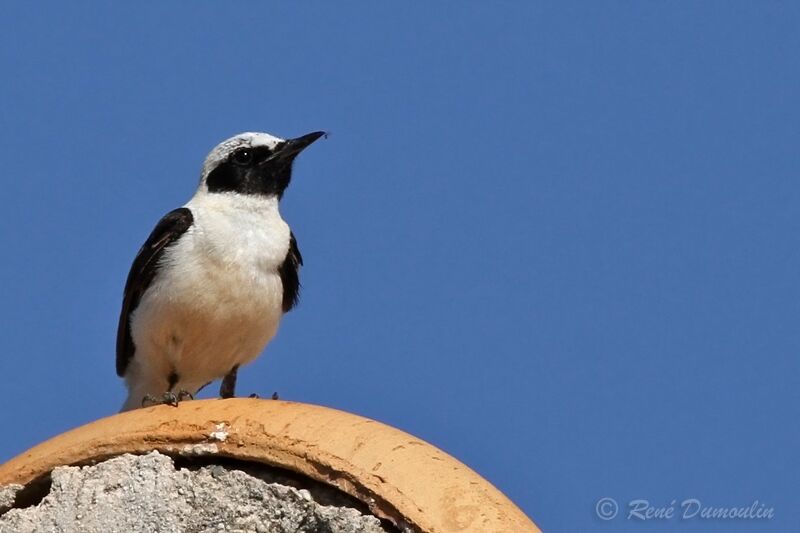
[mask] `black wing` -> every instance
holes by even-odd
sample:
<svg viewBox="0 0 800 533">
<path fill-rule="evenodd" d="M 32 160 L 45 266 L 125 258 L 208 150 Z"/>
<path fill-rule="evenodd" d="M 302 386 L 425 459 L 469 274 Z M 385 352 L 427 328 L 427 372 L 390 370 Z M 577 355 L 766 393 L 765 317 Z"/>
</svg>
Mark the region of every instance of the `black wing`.
<svg viewBox="0 0 800 533">
<path fill-rule="evenodd" d="M 299 269 L 303 262 L 294 234 L 290 232 L 290 246 L 287 256 L 279 269 L 279 273 L 282 281 L 283 289 L 283 294 L 282 307 L 284 313 L 288 312 L 298 303 L 300 287 L 299 276 Z"/>
<path fill-rule="evenodd" d="M 191 211 L 184 207 L 173 210 L 160 220 L 136 256 L 127 279 L 117 333 L 116 354 L 116 371 L 119 376 L 123 375 L 130 360 L 134 354 L 135 348 L 132 340 L 130 328 L 130 315 L 137 308 L 142 296 L 151 283 L 157 271 L 159 261 L 165 249 L 187 231 L 194 221 Z"/>
</svg>

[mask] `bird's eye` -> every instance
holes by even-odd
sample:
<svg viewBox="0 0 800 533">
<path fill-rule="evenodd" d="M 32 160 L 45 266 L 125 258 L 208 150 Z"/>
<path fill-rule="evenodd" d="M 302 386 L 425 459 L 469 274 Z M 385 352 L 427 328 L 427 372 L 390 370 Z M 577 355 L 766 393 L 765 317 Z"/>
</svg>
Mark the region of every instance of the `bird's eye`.
<svg viewBox="0 0 800 533">
<path fill-rule="evenodd" d="M 248 149 L 242 149 L 233 153 L 232 160 L 235 164 L 240 165 L 247 165 L 251 163 L 253 159 L 253 152 Z"/>
</svg>

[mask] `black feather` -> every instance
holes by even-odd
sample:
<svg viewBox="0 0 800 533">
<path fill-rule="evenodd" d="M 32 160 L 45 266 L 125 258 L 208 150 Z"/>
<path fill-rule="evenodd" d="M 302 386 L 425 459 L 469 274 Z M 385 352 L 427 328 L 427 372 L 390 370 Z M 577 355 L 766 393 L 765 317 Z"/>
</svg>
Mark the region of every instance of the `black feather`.
<svg viewBox="0 0 800 533">
<path fill-rule="evenodd" d="M 300 287 L 299 276 L 299 269 L 303 262 L 294 234 L 290 232 L 290 246 L 287 255 L 279 269 L 279 273 L 282 281 L 283 289 L 283 296 L 282 305 L 284 313 L 288 312 L 298 303 Z"/>
<path fill-rule="evenodd" d="M 130 316 L 137 307 L 144 293 L 152 282 L 158 270 L 160 261 L 164 251 L 191 227 L 193 220 L 193 215 L 188 208 L 183 207 L 171 211 L 160 220 L 136 256 L 127 279 L 117 333 L 116 354 L 116 371 L 119 376 L 123 376 L 130 360 L 133 356 L 135 351 L 130 329 Z"/>
</svg>

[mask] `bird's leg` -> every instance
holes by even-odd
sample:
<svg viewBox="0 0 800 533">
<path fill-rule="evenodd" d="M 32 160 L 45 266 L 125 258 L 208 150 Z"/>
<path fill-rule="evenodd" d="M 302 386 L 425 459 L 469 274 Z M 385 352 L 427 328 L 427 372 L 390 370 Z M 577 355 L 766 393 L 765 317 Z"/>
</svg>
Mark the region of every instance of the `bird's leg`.
<svg viewBox="0 0 800 533">
<path fill-rule="evenodd" d="M 225 399 L 234 397 L 235 393 L 236 380 L 237 380 L 238 365 L 235 365 L 230 371 L 222 380 L 219 393 L 221 398 Z"/>
</svg>

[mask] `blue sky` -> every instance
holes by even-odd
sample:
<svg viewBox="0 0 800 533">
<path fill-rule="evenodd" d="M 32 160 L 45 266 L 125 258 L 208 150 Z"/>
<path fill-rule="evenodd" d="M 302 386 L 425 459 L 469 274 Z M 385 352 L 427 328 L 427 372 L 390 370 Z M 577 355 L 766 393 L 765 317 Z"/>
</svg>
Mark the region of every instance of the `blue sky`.
<svg viewBox="0 0 800 533">
<path fill-rule="evenodd" d="M 243 130 L 262 130 L 288 137 L 324 128 L 333 133 L 301 156 L 282 208 L 304 254 L 303 297 L 261 359 L 241 371 L 239 390 L 327 405 L 372 417 L 420 436 L 464 461 L 499 487 L 547 531 L 786 531 L 798 523 L 800 292 L 800 206 L 799 8 L 790 2 L 451 2 L 399 6 L 365 2 L 246 3 L 170 2 L 132 5 L 6 4 L 0 22 L 0 148 L 4 205 L 1 215 L 0 375 L 5 376 L 0 461 L 62 431 L 117 411 L 124 389 L 114 372 L 114 340 L 122 289 L 131 259 L 159 217 L 191 197 L 205 153 L 218 141 Z M 774 508 L 775 518 L 757 523 L 668 519 L 655 525 L 626 519 L 628 501 L 645 498 L 658 507 L 691 497 L 713 506 L 749 506 L 755 499 Z M 601 497 L 617 499 L 621 515 L 603 522 L 594 513 Z"/>
</svg>

